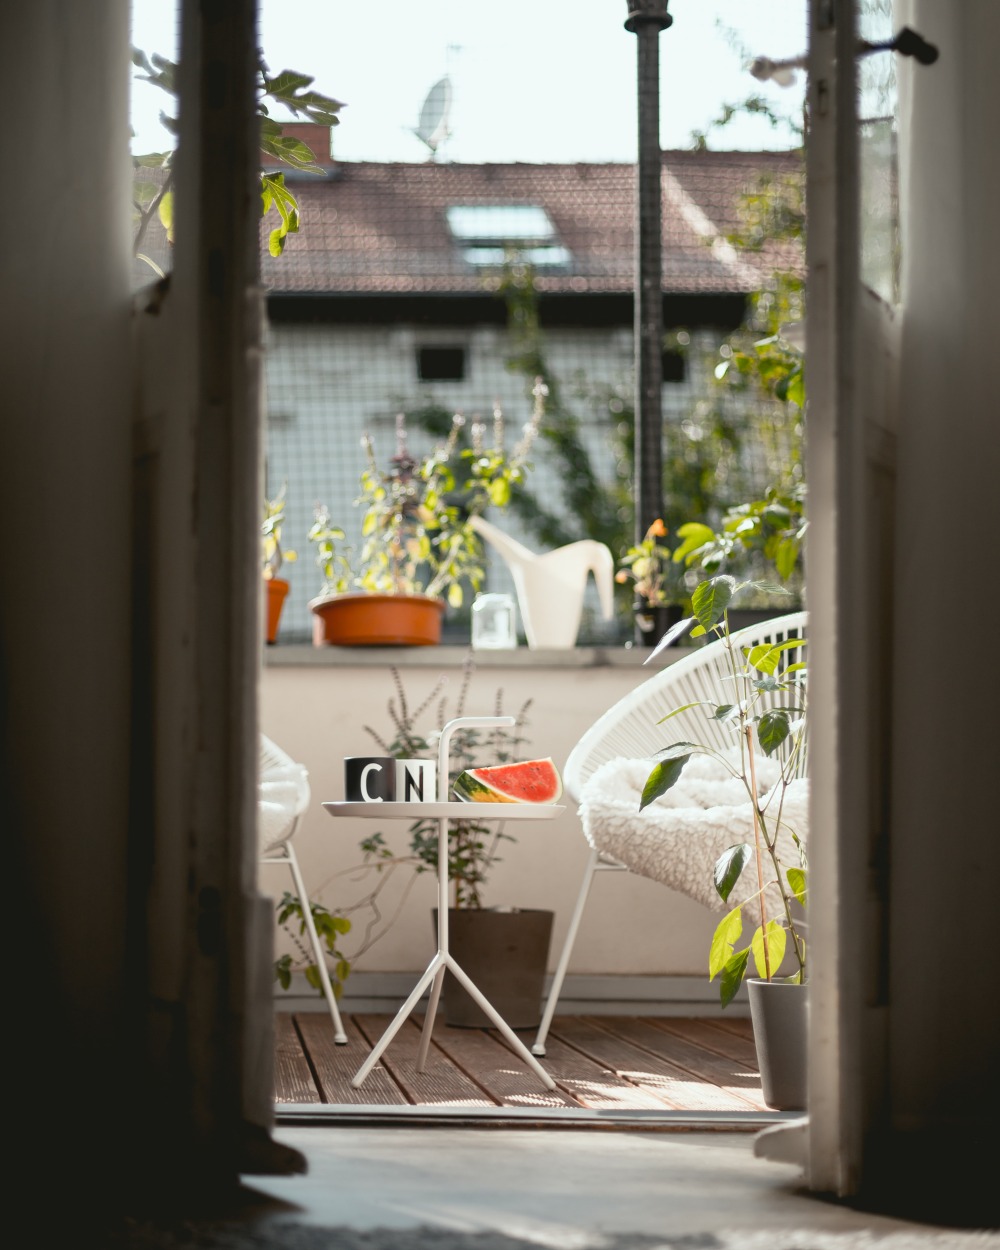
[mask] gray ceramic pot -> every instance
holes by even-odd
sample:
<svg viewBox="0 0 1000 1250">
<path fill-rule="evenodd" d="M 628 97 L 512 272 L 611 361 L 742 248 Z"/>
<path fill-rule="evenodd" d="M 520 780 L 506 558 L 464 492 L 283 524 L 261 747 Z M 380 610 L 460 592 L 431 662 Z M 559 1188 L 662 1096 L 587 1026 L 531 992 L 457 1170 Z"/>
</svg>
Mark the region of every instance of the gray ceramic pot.
<svg viewBox="0 0 1000 1250">
<path fill-rule="evenodd" d="M 765 1104 L 772 1109 L 784 1111 L 806 1110 L 806 1052 L 808 992 L 806 986 L 783 980 L 768 981 L 748 978 L 747 985 L 755 1042 Z"/>
<path fill-rule="evenodd" d="M 512 1029 L 535 1028 L 540 1023 L 542 998 L 554 912 L 530 909 L 505 911 L 450 908 L 449 913 L 449 949 L 461 968 Z M 442 999 L 446 1024 L 465 1027 L 494 1027 L 477 1004 L 449 971 L 445 976 Z M 438 917 L 434 908 L 435 928 Z"/>
</svg>

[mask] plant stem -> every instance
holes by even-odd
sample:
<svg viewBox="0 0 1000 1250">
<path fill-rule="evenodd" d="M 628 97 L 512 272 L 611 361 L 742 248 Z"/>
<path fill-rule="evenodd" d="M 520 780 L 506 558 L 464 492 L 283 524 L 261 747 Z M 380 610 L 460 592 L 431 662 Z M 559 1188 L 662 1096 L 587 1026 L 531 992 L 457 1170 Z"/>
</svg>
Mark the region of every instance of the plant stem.
<svg viewBox="0 0 1000 1250">
<path fill-rule="evenodd" d="M 758 883 L 758 898 L 760 911 L 762 939 L 766 980 L 771 981 L 770 953 L 764 892 L 764 882 L 761 843 L 760 817 L 758 805 L 752 725 L 747 724 L 744 729 L 749 755 L 749 766 L 753 796 L 754 834 L 754 844 Z"/>
</svg>

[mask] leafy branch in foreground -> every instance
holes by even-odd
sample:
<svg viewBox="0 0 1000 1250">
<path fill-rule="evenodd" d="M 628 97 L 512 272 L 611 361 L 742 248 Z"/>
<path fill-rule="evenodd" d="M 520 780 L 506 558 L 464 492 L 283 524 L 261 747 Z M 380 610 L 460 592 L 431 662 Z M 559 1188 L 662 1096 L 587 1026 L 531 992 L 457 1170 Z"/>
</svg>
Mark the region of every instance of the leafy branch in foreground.
<svg viewBox="0 0 1000 1250">
<path fill-rule="evenodd" d="M 300 139 L 283 134 L 283 125 L 271 117 L 267 101 L 285 107 L 295 116 L 330 128 L 338 124 L 342 103 L 312 88 L 313 78 L 287 69 L 273 76 L 262 59 L 258 63 L 258 110 L 261 151 L 295 170 L 318 174 L 323 172 L 311 148 Z M 152 220 L 159 219 L 169 242 L 173 243 L 173 149 L 163 152 L 133 155 L 133 219 L 135 227 L 132 252 L 162 277 L 164 272 L 141 249 Z M 278 214 L 278 223 L 268 236 L 271 256 L 280 256 L 288 235 L 299 230 L 298 204 L 294 194 L 285 183 L 284 173 L 260 171 L 261 217 L 266 217 L 273 210 Z M 175 113 L 178 90 L 178 64 L 157 53 L 149 55 L 134 47 L 131 56 L 139 80 L 151 83 L 173 99 Z M 161 110 L 160 122 L 175 139 L 178 133 L 177 117 Z M 145 181 L 137 175 L 142 169 L 159 172 Z"/>
</svg>

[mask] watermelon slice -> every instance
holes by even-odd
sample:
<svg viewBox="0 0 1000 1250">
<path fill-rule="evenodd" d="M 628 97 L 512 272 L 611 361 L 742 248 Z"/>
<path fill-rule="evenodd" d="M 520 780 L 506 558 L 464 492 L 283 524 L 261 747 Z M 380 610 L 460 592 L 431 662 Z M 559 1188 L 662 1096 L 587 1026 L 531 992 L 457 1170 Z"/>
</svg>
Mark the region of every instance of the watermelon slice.
<svg viewBox="0 0 1000 1250">
<path fill-rule="evenodd" d="M 562 783 L 560 775 L 551 757 L 524 762 L 507 764 L 463 771 L 454 782 L 453 789 L 459 799 L 471 802 L 524 803 L 554 803 L 562 796 Z"/>
</svg>

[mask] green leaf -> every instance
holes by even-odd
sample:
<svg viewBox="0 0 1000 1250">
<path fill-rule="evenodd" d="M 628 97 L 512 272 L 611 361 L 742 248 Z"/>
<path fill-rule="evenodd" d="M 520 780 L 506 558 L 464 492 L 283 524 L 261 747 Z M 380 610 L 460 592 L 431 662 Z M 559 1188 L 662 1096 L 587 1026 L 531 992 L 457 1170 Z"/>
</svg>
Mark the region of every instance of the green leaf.
<svg viewBox="0 0 1000 1250">
<path fill-rule="evenodd" d="M 807 891 L 807 871 L 799 867 L 792 867 L 786 870 L 786 878 L 794 896 L 802 906 L 806 907 Z"/>
<path fill-rule="evenodd" d="M 673 717 L 692 708 L 701 706 L 710 707 L 713 705 L 704 701 L 698 701 L 686 704 L 674 709 L 655 723 L 662 724 Z"/>
<path fill-rule="evenodd" d="M 705 524 L 690 522 L 680 526 L 677 531 L 677 536 L 682 540 L 680 544 L 674 551 L 672 557 L 673 562 L 678 563 L 685 562 L 689 564 L 693 562 L 697 552 L 706 545 L 714 541 L 715 535 L 712 529 Z"/>
<path fill-rule="evenodd" d="M 678 757 L 664 760 L 656 764 L 648 777 L 643 790 L 640 803 L 640 811 L 656 799 L 666 793 L 676 782 L 679 778 L 687 761 L 691 757 L 689 753 Z"/>
<path fill-rule="evenodd" d="M 776 652 L 785 652 L 789 650 L 801 648 L 807 645 L 807 640 L 804 638 L 790 638 L 773 645 L 772 649 Z"/>
<path fill-rule="evenodd" d="M 141 205 L 146 205 L 151 203 L 159 193 L 161 188 L 158 184 L 149 182 L 141 182 L 133 181 L 132 186 L 132 192 L 134 200 Z"/>
<path fill-rule="evenodd" d="M 717 623 L 724 615 L 733 596 L 736 586 L 735 579 L 727 575 L 721 575 L 698 584 L 692 596 L 692 606 L 694 613 L 702 627 L 707 630 Z"/>
<path fill-rule="evenodd" d="M 168 191 L 161 199 L 157 210 L 159 219 L 165 230 L 169 241 L 173 242 L 174 237 L 173 230 L 173 193 Z"/>
<path fill-rule="evenodd" d="M 724 969 L 720 984 L 720 1002 L 722 1007 L 727 1006 L 735 996 L 743 981 L 750 953 L 749 947 L 741 951 L 733 954 Z"/>
<path fill-rule="evenodd" d="M 780 709 L 775 709 L 764 713 L 758 723 L 758 737 L 760 744 L 766 755 L 770 756 L 778 749 L 788 736 L 790 728 L 790 719 L 787 712 Z"/>
<path fill-rule="evenodd" d="M 779 663 L 779 656 L 774 647 L 767 643 L 763 643 L 751 648 L 747 654 L 747 663 L 758 671 L 768 674 L 774 673 Z"/>
<path fill-rule="evenodd" d="M 317 162 L 314 152 L 302 141 L 292 136 L 281 135 L 279 126 L 277 135 L 262 132 L 259 144 L 262 150 L 299 170 L 322 174 L 324 169 Z M 266 122 L 269 127 L 275 123 Z"/>
<path fill-rule="evenodd" d="M 657 756 L 664 760 L 686 759 L 693 753 L 701 751 L 707 753 L 706 749 L 696 744 L 682 741 L 673 744 L 656 752 Z"/>
<path fill-rule="evenodd" d="M 288 990 L 290 988 L 292 976 L 291 971 L 291 956 L 287 954 L 274 962 L 274 976 L 284 990 Z"/>
<path fill-rule="evenodd" d="M 714 869 L 714 881 L 715 887 L 723 901 L 727 901 L 746 864 L 752 853 L 752 848 L 747 842 L 730 847 L 716 862 Z"/>
<path fill-rule="evenodd" d="M 775 563 L 779 576 L 785 579 L 791 576 L 798 559 L 800 543 L 793 537 L 785 537 L 780 540 L 774 554 Z"/>
<path fill-rule="evenodd" d="M 799 408 L 803 408 L 805 404 L 805 385 L 803 372 L 801 369 L 789 378 L 786 393 L 787 400 L 796 404 Z"/>
<path fill-rule="evenodd" d="M 743 924 L 740 908 L 735 908 L 726 914 L 717 926 L 711 942 L 709 958 L 709 973 L 711 981 L 723 970 L 731 957 L 734 945 L 741 935 Z"/>
<path fill-rule="evenodd" d="M 784 957 L 786 945 L 786 932 L 778 921 L 772 919 L 767 922 L 766 929 L 769 952 L 769 962 L 771 978 L 775 975 Z M 768 977 L 764 957 L 764 930 L 758 927 L 750 944 L 758 974 L 762 978 Z"/>
</svg>

